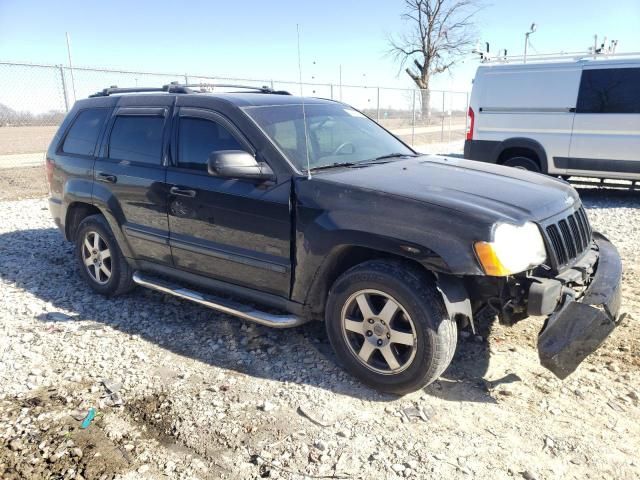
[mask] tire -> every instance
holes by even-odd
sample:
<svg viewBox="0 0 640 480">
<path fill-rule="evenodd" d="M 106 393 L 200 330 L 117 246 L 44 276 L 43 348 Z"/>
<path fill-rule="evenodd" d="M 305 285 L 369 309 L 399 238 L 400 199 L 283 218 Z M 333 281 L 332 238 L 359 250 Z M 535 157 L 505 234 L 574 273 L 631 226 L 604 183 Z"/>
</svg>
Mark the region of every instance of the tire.
<svg viewBox="0 0 640 480">
<path fill-rule="evenodd" d="M 539 173 L 542 172 L 539 163 L 534 159 L 529 157 L 523 156 L 515 156 L 507 159 L 503 163 L 503 165 Z"/>
<path fill-rule="evenodd" d="M 78 226 L 75 245 L 75 255 L 81 277 L 85 280 L 94 291 L 107 296 L 115 296 L 132 290 L 135 286 L 132 280 L 132 270 L 124 257 L 106 220 L 102 215 L 92 215 L 85 218 Z"/>
<path fill-rule="evenodd" d="M 449 319 L 445 306 L 432 278 L 412 265 L 400 261 L 372 260 L 353 267 L 338 278 L 331 288 L 328 296 L 325 315 L 327 333 L 339 361 L 347 371 L 364 383 L 378 390 L 398 394 L 405 394 L 421 388 L 435 381 L 445 370 L 452 360 L 457 342 L 457 326 L 454 320 Z M 396 362 L 393 366 L 387 359 L 390 351 Z M 389 315 L 395 308 L 389 301 L 398 305 L 394 313 Z"/>
</svg>

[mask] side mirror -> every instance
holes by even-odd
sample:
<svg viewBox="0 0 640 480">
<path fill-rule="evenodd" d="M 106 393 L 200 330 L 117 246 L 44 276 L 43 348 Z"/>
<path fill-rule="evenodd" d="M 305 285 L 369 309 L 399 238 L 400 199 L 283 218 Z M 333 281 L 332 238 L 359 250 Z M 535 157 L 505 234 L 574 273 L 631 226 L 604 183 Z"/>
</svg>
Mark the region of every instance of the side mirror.
<svg viewBox="0 0 640 480">
<path fill-rule="evenodd" d="M 249 153 L 245 151 L 235 150 L 224 150 L 211 153 L 208 159 L 208 174 L 226 178 L 247 179 L 260 180 L 264 181 L 273 179 L 274 175 L 270 167 L 265 162 L 257 162 L 255 158 Z"/>
</svg>

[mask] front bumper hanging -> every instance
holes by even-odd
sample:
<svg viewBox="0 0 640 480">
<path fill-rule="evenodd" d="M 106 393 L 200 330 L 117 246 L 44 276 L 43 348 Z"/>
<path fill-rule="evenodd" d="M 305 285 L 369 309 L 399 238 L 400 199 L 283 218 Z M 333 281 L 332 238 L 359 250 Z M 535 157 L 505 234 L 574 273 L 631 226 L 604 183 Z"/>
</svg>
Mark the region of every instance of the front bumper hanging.
<svg viewBox="0 0 640 480">
<path fill-rule="evenodd" d="M 558 378 L 563 379 L 570 375 L 588 355 L 595 351 L 605 340 L 619 323 L 620 319 L 622 265 L 618 251 L 613 244 L 600 234 L 594 232 L 594 240 L 598 249 L 598 258 L 593 277 L 583 296 L 577 301 L 567 297 L 561 307 L 550 315 L 538 337 L 538 351 L 541 364 L 555 374 Z"/>
</svg>

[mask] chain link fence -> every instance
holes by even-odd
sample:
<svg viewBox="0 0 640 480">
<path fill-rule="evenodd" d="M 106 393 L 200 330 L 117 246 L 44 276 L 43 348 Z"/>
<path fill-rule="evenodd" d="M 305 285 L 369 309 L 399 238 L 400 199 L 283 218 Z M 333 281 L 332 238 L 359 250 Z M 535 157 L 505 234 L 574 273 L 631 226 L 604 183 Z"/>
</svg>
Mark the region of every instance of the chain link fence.
<svg viewBox="0 0 640 480">
<path fill-rule="evenodd" d="M 264 79 L 235 78 L 185 73 L 155 73 L 93 68 L 7 62 L 0 62 L 0 155 L 44 152 L 58 125 L 75 101 L 113 85 L 124 87 L 157 87 L 173 82 L 197 84 L 202 83 L 231 83 L 258 87 L 267 86 L 277 90 L 285 90 L 293 94 L 325 98 L 344 102 L 360 110 L 408 143 L 417 147 L 437 143 L 449 143 L 463 139 L 466 128 L 466 114 L 469 97 L 468 92 L 434 91 L 426 92 L 415 89 L 407 89 L 350 85 L 310 83 Z"/>
</svg>

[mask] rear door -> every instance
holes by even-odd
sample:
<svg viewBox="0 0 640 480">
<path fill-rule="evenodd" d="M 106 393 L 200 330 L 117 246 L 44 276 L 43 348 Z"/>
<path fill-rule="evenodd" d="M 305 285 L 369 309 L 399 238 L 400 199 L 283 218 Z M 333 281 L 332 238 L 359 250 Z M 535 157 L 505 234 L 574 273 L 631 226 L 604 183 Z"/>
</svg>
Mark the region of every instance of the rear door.
<svg viewBox="0 0 640 480">
<path fill-rule="evenodd" d="M 636 65 L 617 65 L 613 68 L 595 64 L 585 66 L 582 75 L 573 129 L 569 158 L 566 159 L 567 173 L 577 175 L 587 175 L 607 177 L 640 178 L 640 67 Z"/>
<path fill-rule="evenodd" d="M 147 106 L 143 107 L 128 106 L 116 108 L 110 122 L 100 155 L 95 164 L 94 200 L 119 226 L 134 258 L 162 263 L 171 263 L 171 254 L 168 242 L 168 225 L 166 201 L 166 167 L 163 163 L 167 145 L 167 133 L 169 114 L 169 106 Z"/>
<path fill-rule="evenodd" d="M 291 183 L 288 179 L 263 183 L 245 179 L 225 179 L 207 173 L 207 159 L 214 150 L 244 150 L 256 155 L 252 145 L 227 118 L 212 110 L 187 107 L 182 107 L 177 111 L 172 139 L 172 162 L 167 174 L 169 193 L 168 209 L 171 247 L 175 266 L 181 269 L 240 285 L 286 297 L 289 295 L 291 266 L 290 257 L 291 224 L 289 203 Z"/>
<path fill-rule="evenodd" d="M 472 106 L 477 99 L 475 114 L 475 139 L 501 142 L 507 140 L 511 140 L 518 146 L 518 140 L 526 139 L 535 141 L 544 149 L 548 162 L 548 174 L 564 174 L 564 167 L 555 162 L 556 157 L 566 157 L 569 151 L 576 98 L 580 77 L 580 67 L 575 64 L 530 64 L 482 67 L 479 71 L 482 76 L 473 87 L 481 90 L 472 96 Z"/>
</svg>

